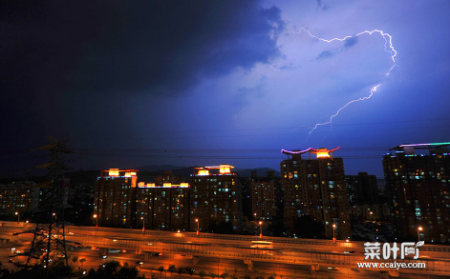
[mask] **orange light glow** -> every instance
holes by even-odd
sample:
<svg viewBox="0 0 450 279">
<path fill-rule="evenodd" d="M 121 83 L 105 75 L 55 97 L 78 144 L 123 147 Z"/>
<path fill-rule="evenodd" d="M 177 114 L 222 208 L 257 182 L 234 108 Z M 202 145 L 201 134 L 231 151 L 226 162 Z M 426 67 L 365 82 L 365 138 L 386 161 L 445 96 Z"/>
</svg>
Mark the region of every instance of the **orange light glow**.
<svg viewBox="0 0 450 279">
<path fill-rule="evenodd" d="M 131 187 L 134 188 L 135 188 L 137 183 L 136 184 L 137 180 L 137 176 L 135 176 L 131 178 L 132 182 L 131 180 Z"/>
<path fill-rule="evenodd" d="M 155 183 L 147 183 L 147 185 L 145 186 L 150 187 L 155 187 Z"/>
<path fill-rule="evenodd" d="M 233 166 L 227 165 L 220 165 L 219 168 L 220 174 L 227 174 L 231 173 L 231 168 L 235 168 Z"/>
<path fill-rule="evenodd" d="M 209 170 L 204 169 L 200 169 L 198 172 L 198 175 L 206 176 L 209 175 Z"/>
<path fill-rule="evenodd" d="M 109 171 L 109 176 L 119 176 L 119 169 L 117 168 L 110 168 Z"/>
<path fill-rule="evenodd" d="M 139 182 L 138 185 L 138 187 L 144 187 L 145 186 L 145 182 Z"/>
<path fill-rule="evenodd" d="M 189 187 L 189 183 L 180 183 L 180 187 Z"/>
<path fill-rule="evenodd" d="M 136 172 L 125 172 L 125 175 L 123 176 L 128 177 L 132 177 L 136 176 Z"/>
<path fill-rule="evenodd" d="M 319 148 L 317 151 L 317 158 L 330 158 L 329 152 L 328 149 L 324 148 Z"/>
<path fill-rule="evenodd" d="M 163 187 L 170 187 L 173 185 L 170 183 L 163 183 Z"/>
<path fill-rule="evenodd" d="M 220 174 L 230 174 L 232 168 L 233 170 L 234 166 L 228 165 L 215 165 L 211 166 L 199 167 L 194 168 L 198 170 L 198 174 L 196 175 L 209 175 L 209 170 L 214 169 L 218 169 Z"/>
</svg>

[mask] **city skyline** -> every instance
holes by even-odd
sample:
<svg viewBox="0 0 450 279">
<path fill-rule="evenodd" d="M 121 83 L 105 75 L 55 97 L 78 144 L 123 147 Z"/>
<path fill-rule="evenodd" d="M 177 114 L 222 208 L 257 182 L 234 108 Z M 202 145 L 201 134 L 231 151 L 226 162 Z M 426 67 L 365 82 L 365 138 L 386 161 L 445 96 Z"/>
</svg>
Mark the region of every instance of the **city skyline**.
<svg viewBox="0 0 450 279">
<path fill-rule="evenodd" d="M 290 150 L 341 146 L 337 156 L 344 158 L 345 174 L 367 172 L 381 177 L 383 173 L 381 159 L 392 148 L 401 144 L 449 141 L 450 133 L 446 128 L 450 119 L 446 106 L 450 58 L 446 54 L 450 44 L 447 11 L 450 7 L 447 1 L 437 1 L 432 4 L 421 1 L 339 1 L 245 1 L 210 2 L 194 1 L 184 3 L 166 1 L 134 4 L 126 3 L 104 5 L 91 3 L 88 10 L 83 3 L 28 3 L 25 10 L 18 1 L 1 3 L 2 26 L 5 35 L 1 47 L 0 57 L 6 66 L 0 70 L 2 95 L 1 109 L 4 120 L 0 127 L 6 132 L 1 149 L 0 177 L 26 177 L 29 170 L 43 161 L 41 155 L 34 149 L 46 143 L 48 134 L 59 139 L 69 139 L 68 145 L 74 151 L 68 164 L 74 169 L 102 169 L 113 165 L 125 169 L 151 165 L 200 166 L 226 162 L 241 169 L 268 167 L 279 171 L 278 163 L 286 157 L 279 152 L 282 148 Z M 333 119 L 331 124 L 315 126 Z"/>
</svg>

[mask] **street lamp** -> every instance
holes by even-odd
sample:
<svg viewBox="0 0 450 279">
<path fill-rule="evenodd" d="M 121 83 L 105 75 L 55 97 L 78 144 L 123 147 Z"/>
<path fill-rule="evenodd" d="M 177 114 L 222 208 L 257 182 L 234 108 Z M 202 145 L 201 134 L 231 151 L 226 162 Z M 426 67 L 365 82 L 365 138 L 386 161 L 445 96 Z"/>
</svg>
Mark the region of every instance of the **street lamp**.
<svg viewBox="0 0 450 279">
<path fill-rule="evenodd" d="M 257 225 L 258 227 L 257 218 L 257 213 L 252 214 L 254 215 L 254 233 L 256 236 L 257 232 Z"/>
<path fill-rule="evenodd" d="M 93 217 L 96 221 L 96 227 L 98 230 L 98 215 L 96 214 L 94 214 Z"/>
<path fill-rule="evenodd" d="M 418 241 L 420 241 L 420 232 L 423 231 L 423 227 L 419 226 L 417 229 Z"/>
<path fill-rule="evenodd" d="M 19 216 L 18 217 L 17 223 L 20 223 L 20 216 L 19 212 L 15 212 L 15 215 Z"/>
<path fill-rule="evenodd" d="M 195 221 L 197 224 L 197 235 L 199 235 L 199 220 L 197 219 L 195 219 Z"/>
<path fill-rule="evenodd" d="M 335 231 L 336 225 L 334 224 L 332 225 L 333 237 L 333 242 L 336 242 Z"/>
<path fill-rule="evenodd" d="M 259 221 L 260 231 L 260 238 L 262 239 L 263 238 L 262 229 L 262 221 Z"/>
<path fill-rule="evenodd" d="M 142 231 L 145 232 L 145 221 L 144 217 L 141 217 L 141 220 L 143 220 L 143 224 Z"/>
<path fill-rule="evenodd" d="M 348 254 L 349 250 L 348 252 L 349 248 L 348 250 L 349 246 L 348 248 L 349 244 L 349 239 L 346 239 L 345 241 L 347 250 L 346 248 L 346 251 Z"/>
</svg>

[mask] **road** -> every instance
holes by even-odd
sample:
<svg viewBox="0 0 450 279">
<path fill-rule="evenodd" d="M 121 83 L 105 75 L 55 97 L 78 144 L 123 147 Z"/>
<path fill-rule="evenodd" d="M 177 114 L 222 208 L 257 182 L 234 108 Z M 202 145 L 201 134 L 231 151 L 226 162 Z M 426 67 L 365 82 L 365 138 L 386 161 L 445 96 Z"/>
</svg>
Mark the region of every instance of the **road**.
<svg viewBox="0 0 450 279">
<path fill-rule="evenodd" d="M 83 268 L 96 268 L 108 260 L 117 260 L 123 264 L 127 262 L 131 265 L 135 265 L 137 261 L 144 261 L 143 265 L 139 266 L 140 271 L 146 275 L 151 275 L 151 267 L 168 266 L 172 264 L 178 267 L 194 266 L 197 272 L 201 270 L 206 272 L 223 273 L 227 270 L 229 274 L 234 273 L 234 268 L 238 270 L 238 276 L 243 276 L 247 273 L 252 276 L 264 271 L 266 279 L 270 273 L 283 274 L 286 278 L 306 275 L 310 276 L 312 267 L 318 267 L 316 275 L 340 278 L 380 278 L 380 270 L 370 270 L 356 269 L 356 262 L 364 262 L 364 255 L 362 249 L 362 243 L 355 242 L 345 243 L 335 243 L 324 240 L 300 240 L 272 238 L 265 238 L 264 240 L 274 239 L 272 248 L 266 249 L 257 249 L 251 248 L 251 242 L 256 237 L 246 236 L 227 236 L 202 233 L 199 237 L 192 233 L 179 233 L 155 231 L 147 231 L 107 228 L 79 227 L 68 227 L 66 237 L 77 251 L 69 249 L 69 255 L 77 255 L 81 258 L 87 258 Z M 450 264 L 444 247 L 439 247 L 440 257 L 428 257 L 420 260 L 426 262 L 429 269 L 425 270 L 401 270 L 399 278 L 427 278 L 425 274 L 437 275 L 429 278 L 445 278 L 450 272 Z M 13 236 L 13 232 L 26 231 L 33 228 L 30 224 L 20 228 L 4 226 L 0 230 L 0 238 L 18 242 L 30 242 L 33 236 L 31 232 Z M 243 260 L 251 260 L 253 267 L 250 272 Z M 73 243 L 81 243 L 87 250 L 81 251 Z M 149 257 L 155 253 L 163 252 L 162 257 Z M 171 276 L 187 277 L 187 275 L 174 274 Z M 192 259 L 193 257 L 199 259 L 195 265 Z M 108 255 L 107 259 L 100 258 L 104 254 Z M 163 275 L 156 271 L 156 276 Z M 354 251 L 360 253 L 344 253 Z M 2 252 L 5 256 L 9 252 Z M 117 251 L 121 253 L 111 253 Z"/>
</svg>

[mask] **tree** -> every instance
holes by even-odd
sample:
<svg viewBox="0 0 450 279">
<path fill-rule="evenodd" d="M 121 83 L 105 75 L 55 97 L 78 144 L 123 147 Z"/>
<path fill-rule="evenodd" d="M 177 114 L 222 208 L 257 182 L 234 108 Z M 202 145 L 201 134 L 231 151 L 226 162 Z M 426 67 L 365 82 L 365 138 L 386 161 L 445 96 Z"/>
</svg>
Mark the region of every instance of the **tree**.
<svg viewBox="0 0 450 279">
<path fill-rule="evenodd" d="M 151 276 L 153 276 L 153 272 L 156 268 L 154 266 L 150 266 L 149 268 L 151 273 Z"/>
<path fill-rule="evenodd" d="M 201 271 L 198 273 L 199 275 L 202 279 L 206 276 L 206 273 L 203 271 Z"/>
<path fill-rule="evenodd" d="M 237 268 L 234 268 L 234 273 L 231 275 L 229 276 L 233 279 L 238 279 L 237 274 Z"/>
<path fill-rule="evenodd" d="M 175 265 L 170 265 L 168 269 L 168 271 L 169 271 L 171 275 L 170 278 L 172 277 L 173 272 L 177 271 L 177 267 L 176 269 Z"/>
<path fill-rule="evenodd" d="M 228 278 L 229 274 L 228 272 L 225 272 L 223 273 L 219 276 L 223 279 L 224 279 Z"/>
<path fill-rule="evenodd" d="M 181 267 L 178 267 L 177 272 L 180 276 L 179 276 L 181 279 L 181 274 L 184 272 L 185 268 Z"/>
<path fill-rule="evenodd" d="M 186 267 L 185 269 L 186 273 L 188 273 L 192 278 L 192 276 L 195 272 L 195 269 L 190 267 Z"/>
<path fill-rule="evenodd" d="M 117 274 L 116 278 L 120 279 L 122 278 L 126 279 L 137 278 L 139 273 L 136 267 L 135 266 L 131 267 L 127 266 L 124 265 L 119 271 Z"/>
<path fill-rule="evenodd" d="M 251 277 L 247 274 L 245 274 L 243 278 L 244 279 L 251 279 Z"/>
<path fill-rule="evenodd" d="M 72 259 L 72 260 L 74 264 L 75 265 L 79 258 L 78 256 L 74 256 Z"/>
<path fill-rule="evenodd" d="M 81 268 L 83 268 L 83 263 L 87 261 L 86 260 L 85 258 L 81 258 L 79 261 L 81 264 Z"/>
<path fill-rule="evenodd" d="M 118 261 L 111 261 L 106 263 L 105 262 L 104 268 L 105 272 L 109 275 L 115 276 L 114 275 L 120 270 L 118 269 L 122 267 Z"/>
<path fill-rule="evenodd" d="M 209 272 L 208 275 L 209 276 L 214 279 L 217 275 L 213 272 Z"/>
<path fill-rule="evenodd" d="M 161 272 L 161 274 L 162 276 L 162 272 L 166 271 L 165 270 L 164 266 L 160 266 L 160 268 L 159 266 L 157 270 Z"/>
</svg>

